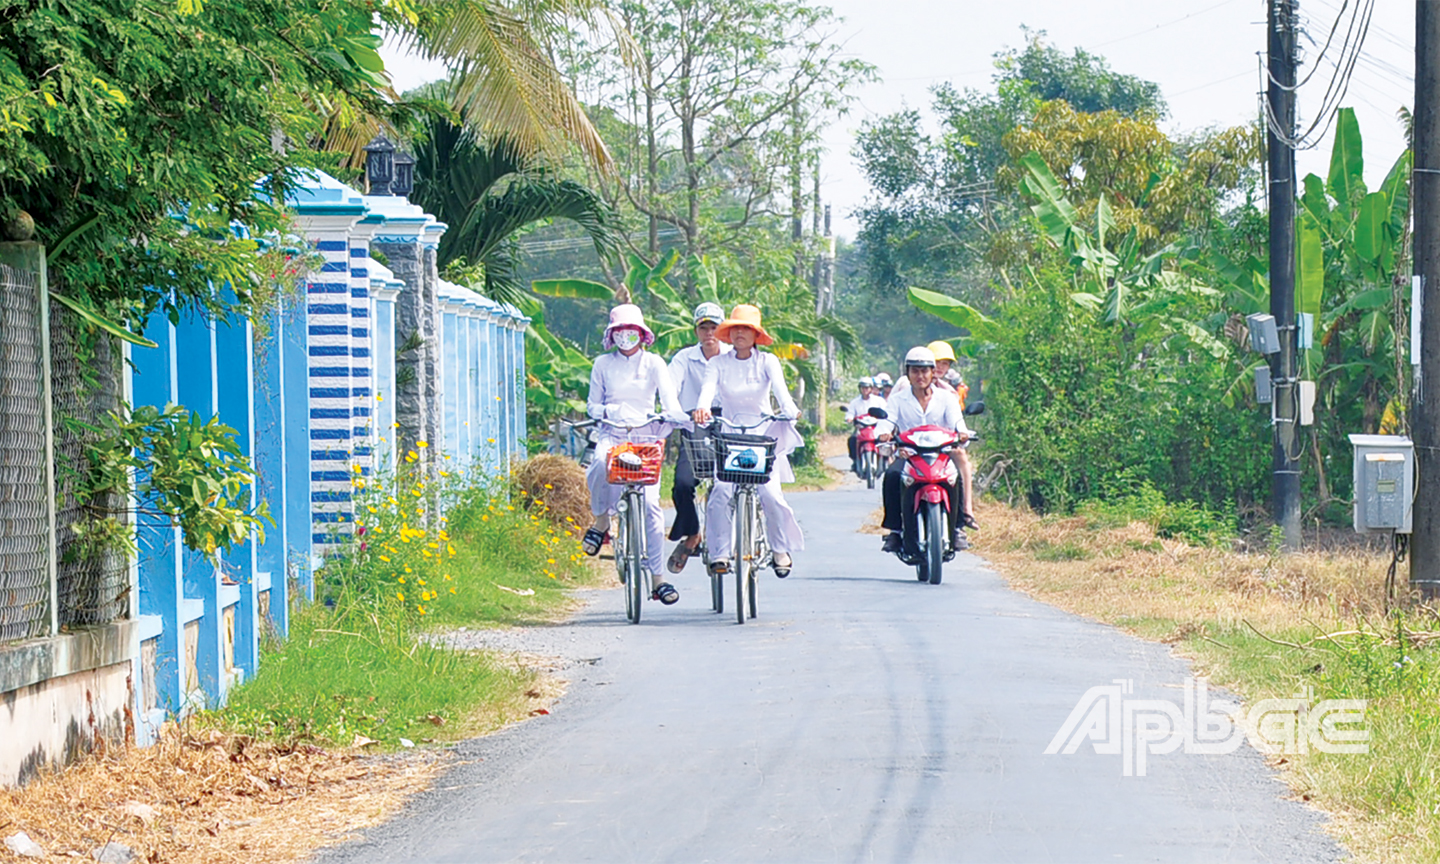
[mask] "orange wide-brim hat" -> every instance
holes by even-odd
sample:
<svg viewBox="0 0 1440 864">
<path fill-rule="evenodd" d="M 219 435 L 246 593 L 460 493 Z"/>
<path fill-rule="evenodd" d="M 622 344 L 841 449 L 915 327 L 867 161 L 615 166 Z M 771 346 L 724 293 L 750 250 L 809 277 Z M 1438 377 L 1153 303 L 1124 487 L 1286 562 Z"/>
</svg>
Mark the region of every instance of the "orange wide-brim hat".
<svg viewBox="0 0 1440 864">
<path fill-rule="evenodd" d="M 774 339 L 763 327 L 761 323 L 761 312 L 756 306 L 745 304 L 741 304 L 734 307 L 729 317 L 717 327 L 716 335 L 719 340 L 727 343 L 731 342 L 730 335 L 731 329 L 735 327 L 746 327 L 756 332 L 756 344 L 764 346 L 773 344 Z"/>
</svg>

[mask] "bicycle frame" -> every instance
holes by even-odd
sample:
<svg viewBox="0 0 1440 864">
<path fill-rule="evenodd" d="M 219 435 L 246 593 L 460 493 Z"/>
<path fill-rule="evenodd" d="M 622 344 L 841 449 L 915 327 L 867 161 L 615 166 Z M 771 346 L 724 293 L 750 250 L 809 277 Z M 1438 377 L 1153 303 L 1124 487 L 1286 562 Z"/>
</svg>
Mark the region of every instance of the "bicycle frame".
<svg viewBox="0 0 1440 864">
<path fill-rule="evenodd" d="M 754 484 L 736 483 L 729 505 L 732 535 L 731 560 L 735 583 L 736 621 L 740 624 L 745 623 L 746 617 L 753 618 L 757 615 L 758 570 L 771 565 L 772 557 L 768 546 L 767 531 L 763 510 Z M 770 421 L 789 419 L 767 414 L 753 424 L 741 424 L 717 415 L 715 422 L 744 433 Z"/>
<path fill-rule="evenodd" d="M 652 595 L 660 575 L 651 572 L 644 566 L 648 556 L 645 520 L 644 484 L 637 482 L 625 482 L 617 505 L 612 541 L 618 578 L 622 583 L 625 595 L 627 620 L 639 624 L 643 599 Z M 577 428 L 590 428 L 600 425 L 624 434 L 622 440 L 636 440 L 636 432 L 650 427 L 663 419 L 656 415 L 650 415 L 638 424 L 626 424 L 600 419 L 577 425 Z M 640 439 L 649 442 L 663 440 L 665 434 L 651 431 L 640 433 Z M 592 455 L 597 445 L 592 436 L 586 452 Z"/>
</svg>

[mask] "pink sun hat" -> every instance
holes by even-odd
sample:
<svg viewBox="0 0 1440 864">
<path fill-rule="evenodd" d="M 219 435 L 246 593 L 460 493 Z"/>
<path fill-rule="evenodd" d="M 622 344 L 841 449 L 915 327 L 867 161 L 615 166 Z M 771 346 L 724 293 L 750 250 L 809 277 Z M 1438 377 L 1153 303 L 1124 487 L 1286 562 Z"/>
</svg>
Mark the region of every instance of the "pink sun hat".
<svg viewBox="0 0 1440 864">
<path fill-rule="evenodd" d="M 646 346 L 653 345 L 655 338 L 653 332 L 646 326 L 642 310 L 638 306 L 631 304 L 623 304 L 613 308 L 610 312 L 609 322 L 604 334 L 602 342 L 604 349 L 608 350 L 614 347 L 613 332 L 617 329 L 624 327 L 634 327 L 642 332 L 642 343 Z"/>
</svg>

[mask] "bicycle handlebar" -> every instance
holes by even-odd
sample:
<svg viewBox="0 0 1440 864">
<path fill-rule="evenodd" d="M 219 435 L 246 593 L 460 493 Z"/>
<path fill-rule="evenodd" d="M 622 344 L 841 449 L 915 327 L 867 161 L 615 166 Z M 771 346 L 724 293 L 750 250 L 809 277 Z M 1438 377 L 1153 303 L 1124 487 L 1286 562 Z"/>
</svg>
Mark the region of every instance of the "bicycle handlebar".
<svg viewBox="0 0 1440 864">
<path fill-rule="evenodd" d="M 712 415 L 712 427 L 723 424 L 733 429 L 744 431 L 755 428 L 766 422 L 773 421 L 787 422 L 796 418 L 765 413 L 761 415 L 761 419 L 752 424 L 742 424 L 720 415 Z"/>
</svg>

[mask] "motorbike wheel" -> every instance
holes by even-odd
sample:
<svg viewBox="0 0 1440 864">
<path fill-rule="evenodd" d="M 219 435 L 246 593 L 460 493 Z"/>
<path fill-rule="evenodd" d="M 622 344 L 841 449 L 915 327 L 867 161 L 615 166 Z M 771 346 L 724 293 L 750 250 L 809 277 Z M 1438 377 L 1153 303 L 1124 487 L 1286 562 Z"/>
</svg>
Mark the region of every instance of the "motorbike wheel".
<svg viewBox="0 0 1440 864">
<path fill-rule="evenodd" d="M 928 582 L 933 585 L 941 584 L 945 539 L 946 521 L 944 509 L 939 503 L 929 503 L 926 508 L 927 547 L 926 552 Z"/>
<path fill-rule="evenodd" d="M 863 469 L 865 478 L 867 485 L 867 489 L 874 490 L 878 469 L 876 463 L 876 454 L 873 452 L 866 452 L 863 457 Z"/>
</svg>

